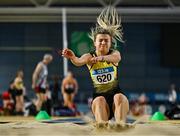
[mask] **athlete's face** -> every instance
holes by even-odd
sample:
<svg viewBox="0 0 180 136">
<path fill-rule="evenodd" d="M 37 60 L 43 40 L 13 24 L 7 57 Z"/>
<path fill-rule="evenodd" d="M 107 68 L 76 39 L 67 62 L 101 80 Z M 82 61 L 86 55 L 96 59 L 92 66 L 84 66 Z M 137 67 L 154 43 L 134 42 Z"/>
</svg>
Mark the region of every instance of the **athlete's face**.
<svg viewBox="0 0 180 136">
<path fill-rule="evenodd" d="M 19 71 L 18 74 L 19 77 L 23 78 L 24 74 L 22 71 Z"/>
<path fill-rule="evenodd" d="M 96 48 L 96 49 L 98 52 L 107 53 L 109 50 L 111 46 L 111 38 L 109 34 L 97 34 L 94 44 Z"/>
</svg>

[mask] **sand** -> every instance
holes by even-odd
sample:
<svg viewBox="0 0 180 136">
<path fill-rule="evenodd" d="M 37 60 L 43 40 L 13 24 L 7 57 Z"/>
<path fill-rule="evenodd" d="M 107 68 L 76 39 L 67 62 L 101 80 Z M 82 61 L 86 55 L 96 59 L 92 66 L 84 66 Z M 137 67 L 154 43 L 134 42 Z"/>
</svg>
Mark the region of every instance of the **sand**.
<svg viewBox="0 0 180 136">
<path fill-rule="evenodd" d="M 105 130 L 98 130 L 94 128 L 92 124 L 83 125 L 79 125 L 71 123 L 56 123 L 52 124 L 46 123 L 42 123 L 35 120 L 34 117 L 0 117 L 0 136 L 95 136 L 125 136 L 180 136 L 180 121 L 164 121 L 152 122 L 140 123 L 135 126 L 135 128 L 128 129 L 123 131 Z"/>
</svg>

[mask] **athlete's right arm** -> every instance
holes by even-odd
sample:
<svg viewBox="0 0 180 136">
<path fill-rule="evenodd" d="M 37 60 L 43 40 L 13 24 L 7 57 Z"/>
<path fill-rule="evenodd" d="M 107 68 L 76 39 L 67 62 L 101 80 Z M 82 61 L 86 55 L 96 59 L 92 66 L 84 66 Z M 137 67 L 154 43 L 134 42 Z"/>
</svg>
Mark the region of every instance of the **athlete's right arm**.
<svg viewBox="0 0 180 136">
<path fill-rule="evenodd" d="M 62 52 L 62 56 L 63 56 L 71 60 L 72 63 L 77 66 L 81 66 L 89 63 L 89 61 L 92 57 L 90 53 L 87 53 L 83 55 L 80 57 L 76 57 L 73 51 L 69 49 L 64 49 Z"/>
<path fill-rule="evenodd" d="M 41 70 L 42 70 L 42 66 L 43 67 L 41 63 L 39 63 L 36 67 L 32 77 L 32 87 L 34 90 L 36 83 L 37 79 Z"/>
<path fill-rule="evenodd" d="M 92 58 L 92 56 L 88 53 L 85 54 L 80 57 L 81 58 L 76 57 L 76 56 L 70 59 L 73 64 L 77 66 L 81 66 L 89 63 L 90 58 Z"/>
</svg>

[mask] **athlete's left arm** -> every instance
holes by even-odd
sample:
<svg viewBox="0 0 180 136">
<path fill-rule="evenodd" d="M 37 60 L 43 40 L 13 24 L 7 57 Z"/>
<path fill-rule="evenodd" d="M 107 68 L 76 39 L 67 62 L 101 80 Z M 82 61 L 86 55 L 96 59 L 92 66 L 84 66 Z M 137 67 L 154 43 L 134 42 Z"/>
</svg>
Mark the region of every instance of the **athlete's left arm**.
<svg viewBox="0 0 180 136">
<path fill-rule="evenodd" d="M 119 61 L 120 63 L 121 57 L 120 52 L 116 50 L 114 51 L 110 54 L 102 56 L 94 57 L 91 58 L 90 61 L 92 64 L 97 63 L 98 61 L 102 62 L 100 61 L 104 62 L 103 61 L 114 63 L 116 65 L 118 65 Z"/>
<path fill-rule="evenodd" d="M 116 64 L 118 64 L 121 60 L 121 55 L 119 51 L 116 50 L 114 51 L 110 54 L 102 56 L 99 56 L 99 61 L 105 61 L 110 62 Z"/>
<path fill-rule="evenodd" d="M 110 54 L 108 55 L 102 56 L 102 61 L 105 61 L 117 64 L 121 61 L 121 56 L 119 51 L 116 50 L 114 51 Z"/>
</svg>

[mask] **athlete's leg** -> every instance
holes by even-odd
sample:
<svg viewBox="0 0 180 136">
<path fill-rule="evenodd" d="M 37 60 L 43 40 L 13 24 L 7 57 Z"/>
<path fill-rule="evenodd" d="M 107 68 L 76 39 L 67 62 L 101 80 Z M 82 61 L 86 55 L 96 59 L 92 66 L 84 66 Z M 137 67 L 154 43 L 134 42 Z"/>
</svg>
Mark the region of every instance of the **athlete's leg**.
<svg viewBox="0 0 180 136">
<path fill-rule="evenodd" d="M 101 123 L 109 120 L 108 119 L 110 113 L 108 105 L 104 97 L 102 96 L 98 96 L 100 97 L 97 97 L 93 100 L 92 105 L 92 111 L 95 117 L 95 120 L 98 122 L 96 123 Z"/>
<path fill-rule="evenodd" d="M 36 109 L 38 111 L 40 111 L 43 103 L 46 99 L 46 97 L 44 93 L 38 93 L 36 94 L 37 96 Z"/>
<path fill-rule="evenodd" d="M 40 93 L 39 97 L 40 95 L 41 107 L 42 110 L 46 110 L 47 105 L 46 101 L 47 103 L 47 99 L 45 93 Z"/>
<path fill-rule="evenodd" d="M 74 107 L 74 94 L 73 93 L 71 94 L 67 94 L 69 95 L 68 99 L 68 103 L 67 104 L 70 109 L 73 109 Z"/>
<path fill-rule="evenodd" d="M 20 112 L 21 111 L 21 107 L 20 96 L 16 96 L 16 105 L 15 106 L 16 112 Z"/>
<path fill-rule="evenodd" d="M 39 111 L 40 111 L 42 103 L 41 104 L 40 97 L 40 93 L 36 93 L 37 99 L 35 106 L 36 104 L 36 110 Z"/>
<path fill-rule="evenodd" d="M 70 98 L 70 102 L 73 103 L 74 101 L 75 93 L 72 93 Z"/>
<path fill-rule="evenodd" d="M 70 99 L 71 96 L 69 94 L 65 93 L 63 93 L 63 96 L 64 106 L 67 106 L 68 108 L 70 100 L 71 98 Z"/>
<path fill-rule="evenodd" d="M 114 113 L 115 119 L 117 123 L 126 122 L 126 117 L 129 110 L 129 104 L 128 100 L 126 96 L 120 93 L 119 93 L 115 95 L 114 98 Z"/>
<path fill-rule="evenodd" d="M 21 107 L 20 105 L 21 109 L 22 113 L 24 110 L 24 96 L 22 94 L 20 97 L 20 101 Z"/>
</svg>

